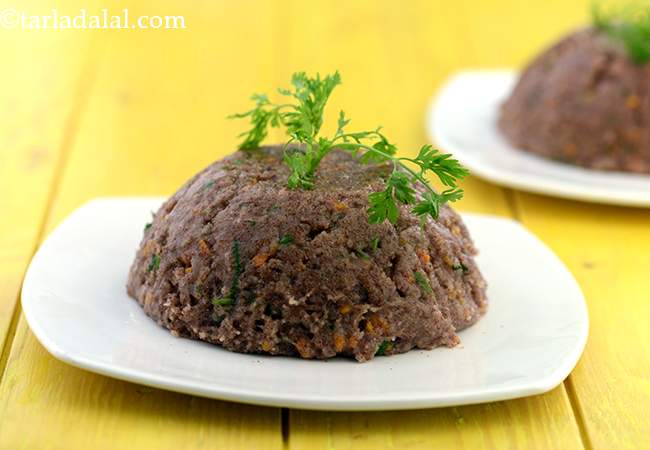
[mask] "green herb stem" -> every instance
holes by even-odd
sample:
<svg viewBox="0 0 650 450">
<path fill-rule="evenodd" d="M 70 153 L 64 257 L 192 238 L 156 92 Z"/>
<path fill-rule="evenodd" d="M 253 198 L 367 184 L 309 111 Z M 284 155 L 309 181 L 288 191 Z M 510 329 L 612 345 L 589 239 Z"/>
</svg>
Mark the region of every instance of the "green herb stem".
<svg viewBox="0 0 650 450">
<path fill-rule="evenodd" d="M 403 161 L 415 162 L 412 159 L 404 157 L 395 157 L 369 146 L 362 144 L 352 144 L 357 146 L 357 147 L 376 154 L 391 161 L 393 165 L 393 171 L 396 171 L 400 169 L 407 171 L 410 175 L 417 179 L 430 193 L 437 194 L 437 192 L 431 187 L 426 179 L 422 176 L 422 172 L 417 172 L 413 170 L 408 166 L 400 162 Z"/>
<path fill-rule="evenodd" d="M 392 162 L 393 171 L 386 181 L 385 190 L 369 194 L 368 219 L 370 223 L 381 223 L 386 220 L 395 224 L 399 216 L 398 204 L 414 204 L 412 212 L 423 220 L 428 216 L 437 220 L 441 206 L 447 202 L 459 200 L 463 195 L 463 190 L 457 187 L 457 182 L 469 173 L 460 163 L 449 155 L 440 153 L 429 145 L 424 145 L 415 158 L 396 156 L 397 149 L 378 128 L 370 131 L 346 132 L 345 128 L 350 121 L 342 110 L 339 115 L 337 131 L 331 139 L 319 134 L 323 121 L 324 108 L 334 88 L 341 83 L 338 72 L 322 78 L 318 75 L 311 77 L 300 71 L 292 76 L 293 90 L 279 90 L 280 94 L 294 98 L 297 103 L 273 105 L 266 96 L 257 94 L 252 97 L 257 107 L 244 113 L 230 116 L 236 118 L 250 118 L 251 128 L 242 134 L 244 139 L 239 148 L 244 150 L 258 147 L 267 134 L 268 127 L 285 127 L 289 138 L 284 147 L 284 161 L 291 170 L 287 183 L 290 189 L 313 189 L 315 184 L 315 173 L 324 156 L 336 148 L 350 152 L 363 163 L 373 163 Z M 425 178 L 428 174 L 435 174 L 448 189 L 438 193 Z M 426 191 L 419 200 L 415 185 L 423 185 Z M 302 147 L 292 147 L 297 143 Z"/>
</svg>

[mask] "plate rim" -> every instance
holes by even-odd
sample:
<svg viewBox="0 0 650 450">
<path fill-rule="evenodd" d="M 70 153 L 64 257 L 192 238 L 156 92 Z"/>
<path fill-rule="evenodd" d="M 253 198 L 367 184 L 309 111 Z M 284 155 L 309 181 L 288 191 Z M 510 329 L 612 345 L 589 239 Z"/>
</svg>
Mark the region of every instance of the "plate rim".
<svg viewBox="0 0 650 450">
<path fill-rule="evenodd" d="M 591 203 L 645 208 L 650 206 L 650 191 L 644 196 L 645 191 L 637 193 L 629 189 L 623 194 L 593 185 L 586 186 L 573 180 L 550 180 L 542 176 L 528 174 L 524 176 L 507 168 L 496 166 L 474 155 L 475 152 L 468 151 L 448 140 L 444 125 L 440 119 L 444 96 L 448 94 L 449 88 L 460 79 L 469 75 L 474 76 L 481 74 L 500 75 L 504 77 L 515 77 L 521 72 L 514 69 L 467 69 L 452 73 L 441 85 L 437 92 L 433 95 L 428 104 L 425 117 L 425 128 L 429 140 L 455 156 L 458 160 L 469 168 L 472 174 L 501 186 L 509 187 L 537 194 L 587 202 Z M 509 144 L 504 140 L 510 149 L 521 153 L 533 160 L 556 166 L 562 171 L 570 170 L 588 175 L 597 175 L 601 177 L 614 176 L 644 176 L 618 171 L 597 171 L 558 162 L 528 153 Z M 495 128 L 496 133 L 503 136 L 499 129 Z"/>
<path fill-rule="evenodd" d="M 560 364 L 550 373 L 533 381 L 526 381 L 522 386 L 482 388 L 467 392 L 453 392 L 442 396 L 438 393 L 402 393 L 381 398 L 362 396 L 351 396 L 342 401 L 338 396 L 334 399 L 322 394 L 277 394 L 251 389 L 236 388 L 194 380 L 187 382 L 178 377 L 162 375 L 126 367 L 117 366 L 70 353 L 61 347 L 40 325 L 40 320 L 35 317 L 30 303 L 32 284 L 31 279 L 34 275 L 34 263 L 49 238 L 82 210 L 97 202 L 120 200 L 159 200 L 165 197 L 144 197 L 101 197 L 93 199 L 79 206 L 53 229 L 34 255 L 24 278 L 21 294 L 22 311 L 29 328 L 41 345 L 56 359 L 80 369 L 125 381 L 191 395 L 255 405 L 330 411 L 361 411 L 406 410 L 475 404 L 519 398 L 548 392 L 562 383 L 575 367 L 581 356 L 587 343 L 589 331 L 589 318 L 587 305 L 581 287 L 571 272 L 555 253 L 542 241 L 519 222 L 511 218 L 493 215 L 461 212 L 463 217 L 469 216 L 509 222 L 538 242 L 545 252 L 553 256 L 567 274 L 577 290 L 582 318 L 578 342 Z M 261 355 L 250 355 L 259 359 Z"/>
</svg>

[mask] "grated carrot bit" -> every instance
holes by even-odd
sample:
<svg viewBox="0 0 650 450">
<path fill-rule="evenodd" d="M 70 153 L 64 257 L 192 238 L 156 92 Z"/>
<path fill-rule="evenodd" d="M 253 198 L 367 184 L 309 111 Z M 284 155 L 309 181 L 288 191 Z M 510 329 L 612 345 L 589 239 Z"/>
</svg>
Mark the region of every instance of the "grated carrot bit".
<svg viewBox="0 0 650 450">
<path fill-rule="evenodd" d="M 346 203 L 338 201 L 333 201 L 332 204 L 333 209 L 337 211 L 343 211 L 348 209 L 348 205 Z"/>
<path fill-rule="evenodd" d="M 211 254 L 211 250 L 209 246 L 206 242 L 206 241 L 202 239 L 198 242 L 200 253 L 205 256 L 209 256 Z"/>
<path fill-rule="evenodd" d="M 271 255 L 267 252 L 261 252 L 257 254 L 252 258 L 252 260 L 253 264 L 258 268 L 264 265 L 267 261 Z"/>
<path fill-rule="evenodd" d="M 273 345 L 268 340 L 264 340 L 261 346 L 263 351 L 268 352 L 273 348 Z"/>
<path fill-rule="evenodd" d="M 339 312 L 342 314 L 348 314 L 351 310 L 351 306 L 348 304 L 344 304 L 339 308 Z"/>
<path fill-rule="evenodd" d="M 306 338 L 302 337 L 300 337 L 295 344 L 296 349 L 303 358 L 307 358 L 311 357 L 311 353 L 309 349 L 309 342 Z"/>
<path fill-rule="evenodd" d="M 278 243 L 273 243 L 270 248 L 267 252 L 261 252 L 256 255 L 251 259 L 255 267 L 260 267 L 266 263 L 269 258 L 276 254 L 279 247 Z"/>
<path fill-rule="evenodd" d="M 345 345 L 345 337 L 337 333 L 334 337 L 334 345 L 336 352 L 340 352 L 344 349 Z"/>
<path fill-rule="evenodd" d="M 153 253 L 155 252 L 156 246 L 156 242 L 153 240 L 148 240 L 144 246 L 143 249 L 143 254 L 148 257 L 149 256 Z"/>
<path fill-rule="evenodd" d="M 374 331 L 374 327 L 371 321 L 367 321 L 365 325 L 365 330 L 368 332 L 372 332 Z"/>
<path fill-rule="evenodd" d="M 387 322 L 380 316 L 376 314 L 374 314 L 369 317 L 370 324 L 371 323 L 374 328 L 379 328 L 385 331 L 388 331 L 389 327 Z"/>
<path fill-rule="evenodd" d="M 628 109 L 634 109 L 638 108 L 640 104 L 640 100 L 637 96 L 632 94 L 633 95 L 629 95 L 626 99 L 625 104 Z"/>
<path fill-rule="evenodd" d="M 571 156 L 575 155 L 577 151 L 577 147 L 575 144 L 571 143 L 566 143 L 568 144 L 564 145 L 564 153 L 569 156 Z"/>
<path fill-rule="evenodd" d="M 423 250 L 419 252 L 418 255 L 423 264 L 428 264 L 430 261 L 430 255 L 425 251 Z"/>
</svg>

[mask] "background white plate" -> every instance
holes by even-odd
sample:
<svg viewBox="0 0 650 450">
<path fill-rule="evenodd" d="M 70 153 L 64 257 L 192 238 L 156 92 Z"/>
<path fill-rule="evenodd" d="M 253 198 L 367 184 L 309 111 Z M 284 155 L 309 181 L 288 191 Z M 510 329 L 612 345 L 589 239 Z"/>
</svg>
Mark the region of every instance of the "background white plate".
<svg viewBox="0 0 650 450">
<path fill-rule="evenodd" d="M 501 105 L 509 95 L 517 79 L 517 73 L 510 71 L 483 71 L 462 72 L 451 78 L 441 90 L 430 106 L 427 122 L 427 128 L 430 138 L 440 146 L 442 150 L 452 153 L 476 175 L 499 184 L 533 192 L 594 202 L 636 206 L 650 206 L 650 175 L 630 174 L 619 172 L 608 172 L 589 170 L 543 158 L 513 148 L 500 133 L 496 125 Z"/>
<path fill-rule="evenodd" d="M 466 404 L 512 398 L 545 392 L 562 382 L 575 365 L 587 340 L 588 322 L 586 307 L 578 284 L 556 256 L 521 225 L 508 219 L 473 215 L 463 216 L 480 251 L 478 263 L 489 284 L 490 307 L 486 316 L 472 327 L 460 333 L 462 346 L 377 358 L 363 365 L 347 359 L 309 361 L 295 358 L 237 354 L 201 342 L 175 338 L 154 323 L 125 292 L 127 273 L 142 235 L 143 227 L 162 200 L 157 198 L 95 200 L 82 206 L 62 223 L 39 249 L 28 270 L 22 292 L 23 311 L 32 330 L 48 351 L 61 360 L 85 369 L 129 381 L 198 395 L 257 404 L 331 410 L 362 410 L 403 409 Z"/>
</svg>

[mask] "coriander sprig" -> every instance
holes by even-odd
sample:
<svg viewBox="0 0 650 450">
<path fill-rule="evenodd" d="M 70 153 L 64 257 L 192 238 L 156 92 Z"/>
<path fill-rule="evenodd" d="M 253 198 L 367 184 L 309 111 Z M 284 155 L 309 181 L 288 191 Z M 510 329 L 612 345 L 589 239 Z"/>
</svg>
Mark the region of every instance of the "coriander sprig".
<svg viewBox="0 0 650 450">
<path fill-rule="evenodd" d="M 642 1 L 628 1 L 606 7 L 602 1 L 595 1 L 592 5 L 592 20 L 595 27 L 622 43 L 631 60 L 639 65 L 650 61 L 650 2 L 646 0 Z"/>
<path fill-rule="evenodd" d="M 274 104 L 266 96 L 257 94 L 252 97 L 256 107 L 246 112 L 229 117 L 234 118 L 249 118 L 251 128 L 239 136 L 244 138 L 239 147 L 244 150 L 257 148 L 268 134 L 269 127 L 285 127 L 289 138 L 285 145 L 284 160 L 291 170 L 287 183 L 290 189 L 313 189 L 316 171 L 323 157 L 335 148 L 349 152 L 366 164 L 391 163 L 392 169 L 386 181 L 384 190 L 370 194 L 368 216 L 370 223 L 381 223 L 386 220 L 396 224 L 399 214 L 398 204 L 413 205 L 412 212 L 423 220 L 428 216 L 437 219 L 442 204 L 459 200 L 464 193 L 456 184 L 467 175 L 468 171 L 450 155 L 441 153 L 430 145 L 424 145 L 415 158 L 401 157 L 396 156 L 397 148 L 382 132 L 380 127 L 372 131 L 347 132 L 346 128 L 350 121 L 342 110 L 339 115 L 337 130 L 332 138 L 319 135 L 322 126 L 324 109 L 334 88 L 341 83 L 340 75 L 336 72 L 321 79 L 320 74 L 310 78 L 302 71 L 292 76 L 292 90 L 280 89 L 279 94 L 292 98 L 295 102 Z M 447 189 L 439 193 L 426 181 L 428 175 L 435 175 Z"/>
</svg>

